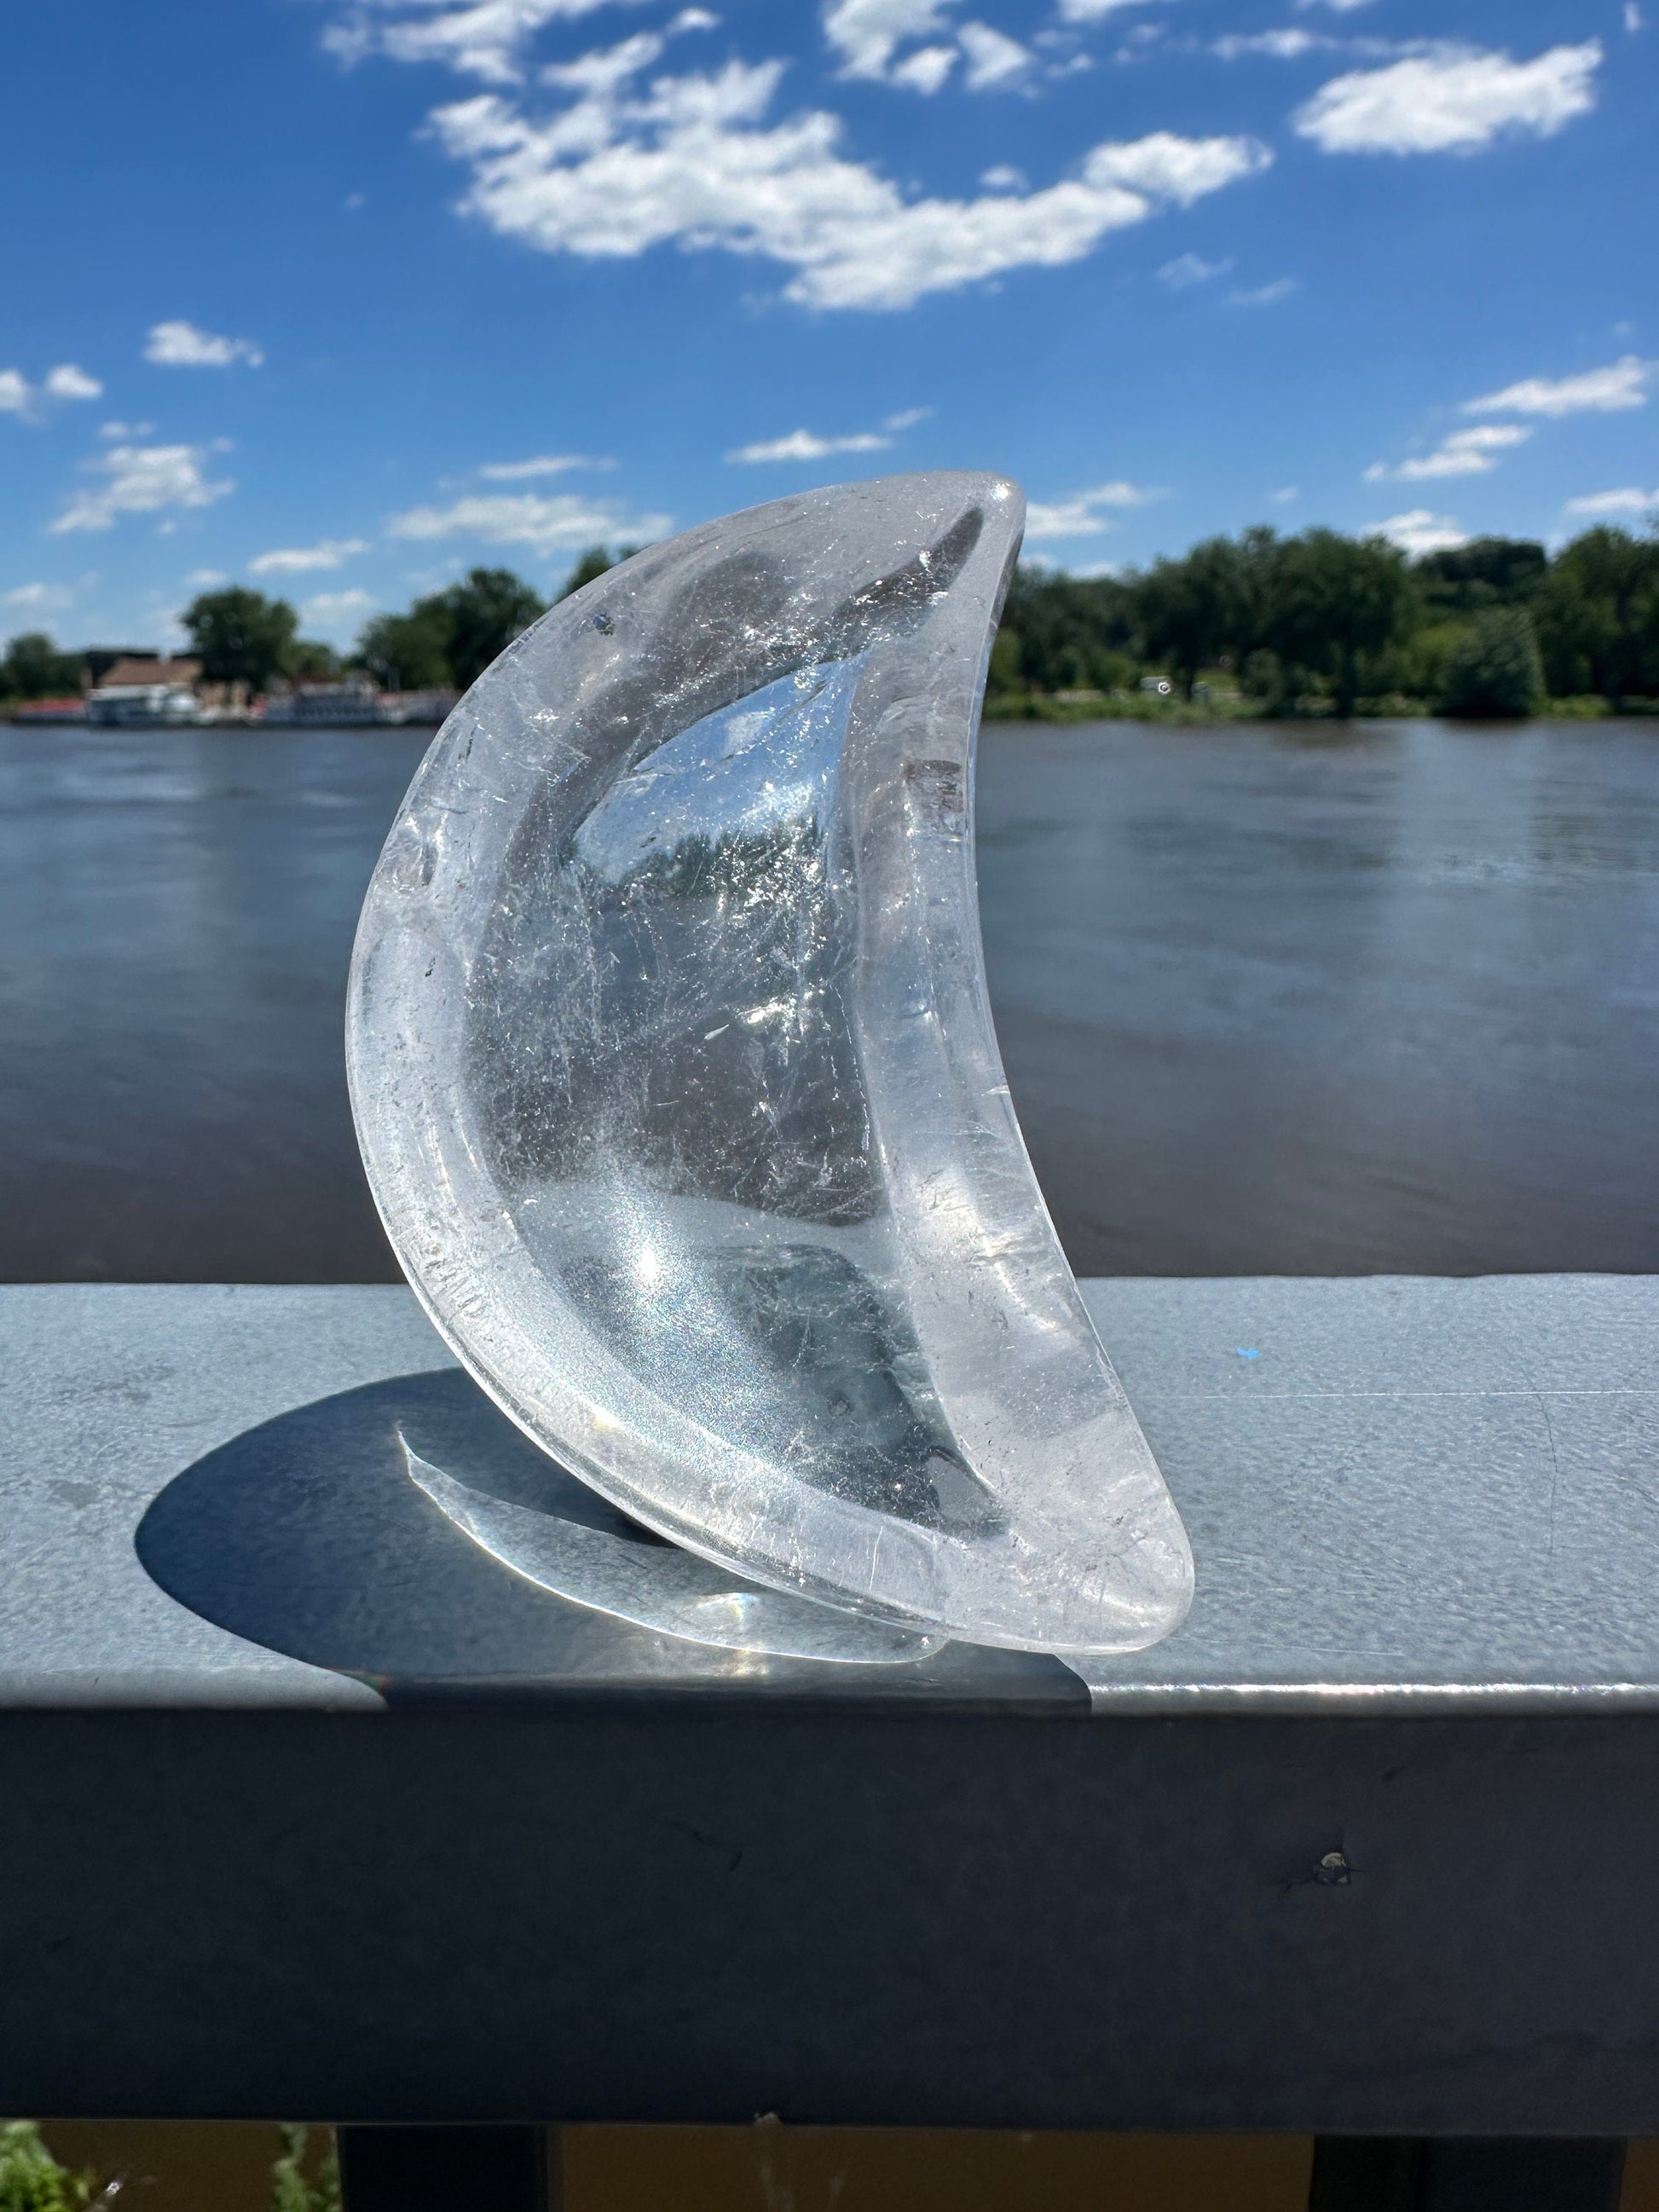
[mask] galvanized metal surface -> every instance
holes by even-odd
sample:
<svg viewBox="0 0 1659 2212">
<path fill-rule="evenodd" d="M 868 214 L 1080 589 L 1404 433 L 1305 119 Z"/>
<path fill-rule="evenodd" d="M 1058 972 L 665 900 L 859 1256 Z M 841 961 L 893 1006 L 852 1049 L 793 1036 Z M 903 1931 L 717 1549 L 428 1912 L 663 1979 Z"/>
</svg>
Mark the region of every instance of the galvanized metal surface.
<svg viewBox="0 0 1659 2212">
<path fill-rule="evenodd" d="M 1194 1537 L 1200 1593 L 1188 1622 L 1163 1644 L 1092 1672 L 1097 1711 L 1547 1711 L 1659 1706 L 1659 1277 L 1096 1281 L 1085 1291 Z M 526 1592 L 506 1570 L 458 1563 L 453 1531 L 409 1520 L 396 1535 L 384 1468 L 368 1484 L 370 1403 L 336 1409 L 319 1401 L 392 1378 L 454 1369 L 451 1357 L 402 1289 L 49 1285 L 0 1288 L 0 1705 L 237 1704 L 374 1708 L 380 1695 L 364 1678 L 667 1680 L 734 1692 L 820 1686 L 832 1695 L 1073 1697 L 1054 1663 L 956 1648 L 905 1681 L 802 1662 L 748 1668 Z M 375 1631 L 301 1629 L 304 1581 L 349 1571 L 382 1605 Z M 143 1565 L 133 1539 L 154 1503 L 193 1462 L 225 1446 L 231 1456 L 155 1517 L 180 1562 L 166 1593 Z M 234 1497 L 239 1476 L 271 1506 L 270 1452 L 295 1488 L 295 1516 L 263 1522 Z M 233 1590 L 216 1605 L 206 1543 L 240 1515 Z M 284 1605 L 236 1610 L 262 1571 L 285 1577 Z M 471 1627 L 464 1650 L 443 1626 L 460 1576 Z M 237 1440 L 285 1414 L 296 1418 L 239 1462 Z M 245 1615 L 262 1637 L 223 1626 Z"/>
<path fill-rule="evenodd" d="M 411 1301 L 398 1291 L 34 1289 L 1 1291 L 0 2109 L 84 2114 L 312 2115 L 355 2120 L 790 2120 L 862 2124 L 1617 2136 L 1659 2132 L 1659 1724 L 1651 1281 L 1123 1283 L 1089 1295 L 1194 1535 L 1200 1596 L 1189 1625 L 1096 1695 L 1052 1660 L 951 1648 L 915 1667 L 743 1666 L 582 1613 L 508 1577 L 451 1528 L 446 1551 L 385 1473 L 389 1407 L 413 1409 L 503 1490 L 528 1479 L 514 1440 L 483 1426 Z"/>
</svg>

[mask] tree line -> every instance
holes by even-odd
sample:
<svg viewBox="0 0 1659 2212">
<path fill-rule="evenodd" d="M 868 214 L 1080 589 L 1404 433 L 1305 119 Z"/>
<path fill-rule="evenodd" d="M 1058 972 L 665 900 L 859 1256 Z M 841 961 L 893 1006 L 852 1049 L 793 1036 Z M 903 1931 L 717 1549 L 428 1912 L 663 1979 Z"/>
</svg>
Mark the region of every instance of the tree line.
<svg viewBox="0 0 1659 2212">
<path fill-rule="evenodd" d="M 279 684 L 364 677 L 391 690 L 465 690 L 550 603 L 510 569 L 476 568 L 465 579 L 416 600 L 405 612 L 374 616 L 347 653 L 301 635 L 298 613 L 289 602 L 241 586 L 203 592 L 179 618 L 206 682 L 243 684 L 256 696 Z M 115 655 L 60 651 L 45 633 L 15 636 L 0 661 L 0 699 L 24 701 L 75 694 Z M 638 549 L 595 547 L 582 554 L 555 598 L 565 597 Z"/>
<path fill-rule="evenodd" d="M 1210 539 L 1139 571 L 1089 579 L 1025 565 L 1016 572 L 991 657 L 987 712 L 1012 716 L 1087 709 L 1109 700 L 1139 701 L 1161 684 L 1212 711 L 1337 714 L 1437 711 L 1462 715 L 1528 715 L 1553 701 L 1634 711 L 1659 708 L 1659 537 L 1600 526 L 1552 555 L 1537 541 L 1488 538 L 1412 560 L 1388 541 L 1316 528 L 1285 537 L 1264 526 Z M 368 622 L 349 653 L 303 637 L 289 603 L 239 586 L 201 593 L 180 617 L 205 679 L 265 691 L 276 683 L 361 675 L 391 690 L 464 690 L 550 604 L 511 569 L 476 568 L 463 580 Z M 0 698 L 27 699 L 73 693 L 85 679 L 87 656 L 60 652 L 43 633 L 13 638 L 0 664 Z M 581 556 L 555 598 L 566 597 L 636 549 L 593 547 Z"/>
<path fill-rule="evenodd" d="M 1197 690 L 1265 712 L 1438 711 L 1460 715 L 1528 715 L 1554 698 L 1638 709 L 1659 700 L 1659 538 L 1605 526 L 1590 529 L 1553 556 L 1537 541 L 1486 538 L 1412 560 L 1388 541 L 1315 528 L 1288 537 L 1263 527 L 1210 539 L 1139 572 L 1088 579 L 1023 566 L 1014 578 L 991 659 L 988 707 L 994 713 L 1041 712 L 1048 701 L 1133 692 L 1148 676 L 1167 681 L 1189 701 Z"/>
</svg>

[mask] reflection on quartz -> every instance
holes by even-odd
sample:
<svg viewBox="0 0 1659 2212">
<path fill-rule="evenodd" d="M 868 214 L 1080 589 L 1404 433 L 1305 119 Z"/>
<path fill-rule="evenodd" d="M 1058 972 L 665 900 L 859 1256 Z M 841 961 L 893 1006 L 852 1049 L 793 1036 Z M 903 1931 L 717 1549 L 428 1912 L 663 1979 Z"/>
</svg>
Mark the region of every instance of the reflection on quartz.
<svg viewBox="0 0 1659 2212">
<path fill-rule="evenodd" d="M 816 1601 L 751 1586 L 734 1587 L 729 1573 L 679 1548 L 602 1530 L 551 1512 L 526 1508 L 463 1484 L 416 1451 L 398 1433 L 410 1479 L 459 1527 L 500 1562 L 556 1596 L 659 1632 L 716 1647 L 851 1664 L 902 1664 L 936 1652 L 945 1640 L 863 1620 Z"/>
<path fill-rule="evenodd" d="M 802 670 L 693 724 L 611 788 L 547 867 L 538 901 L 520 909 L 540 954 L 533 969 L 503 961 L 483 1048 L 500 1066 L 496 1039 L 532 1034 L 534 998 L 544 994 L 565 1009 L 556 1069 L 521 1063 L 485 1092 L 494 1106 L 483 1126 L 524 1238 L 607 1348 L 709 1431 L 853 1504 L 966 1534 L 994 1533 L 1005 1518 L 957 1452 L 899 1297 L 845 983 L 854 939 L 837 906 L 852 887 L 837 781 L 862 659 Z"/>
<path fill-rule="evenodd" d="M 560 605 L 486 673 L 438 738 L 371 885 L 354 962 L 349 1060 L 364 1158 L 394 1243 L 440 1327 L 497 1401 L 549 1449 L 633 1517 L 745 1578 L 889 1625 L 1037 1650 L 1137 1649 L 1174 1626 L 1190 1597 L 1191 1565 L 1180 1522 L 1078 1296 L 1026 1160 L 989 1021 L 974 885 L 971 754 L 988 641 L 1019 538 L 1018 495 L 995 479 L 942 475 L 803 495 L 651 549 Z"/>
</svg>

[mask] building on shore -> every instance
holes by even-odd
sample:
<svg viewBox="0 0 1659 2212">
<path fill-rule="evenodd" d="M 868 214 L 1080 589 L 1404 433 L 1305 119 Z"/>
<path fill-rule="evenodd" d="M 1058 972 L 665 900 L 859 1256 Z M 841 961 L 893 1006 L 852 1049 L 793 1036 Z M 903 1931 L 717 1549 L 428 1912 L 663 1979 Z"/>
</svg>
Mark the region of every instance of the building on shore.
<svg viewBox="0 0 1659 2212">
<path fill-rule="evenodd" d="M 275 687 L 265 700 L 262 719 L 268 726 L 363 726 L 441 722 L 459 696 L 454 691 L 382 692 L 368 678 L 343 678 L 332 680 L 298 681 Z"/>
<path fill-rule="evenodd" d="M 193 689 L 187 684 L 157 682 L 113 684 L 94 687 L 85 695 L 85 719 L 92 724 L 123 726 L 183 726 L 203 720 L 202 704 Z"/>
</svg>

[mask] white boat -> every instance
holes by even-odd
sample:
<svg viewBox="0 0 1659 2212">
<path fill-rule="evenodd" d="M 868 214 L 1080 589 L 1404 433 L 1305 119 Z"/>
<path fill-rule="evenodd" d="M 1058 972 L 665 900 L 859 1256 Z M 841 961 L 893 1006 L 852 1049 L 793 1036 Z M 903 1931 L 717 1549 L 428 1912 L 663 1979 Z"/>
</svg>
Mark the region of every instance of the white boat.
<svg viewBox="0 0 1659 2212">
<path fill-rule="evenodd" d="M 367 682 L 348 680 L 334 684 L 301 683 L 267 696 L 262 720 L 271 726 L 356 726 L 441 722 L 459 696 L 454 691 L 381 692 Z"/>
<path fill-rule="evenodd" d="M 267 697 L 262 720 L 268 726 L 345 726 L 377 725 L 385 720 L 378 691 L 371 684 L 349 681 L 339 683 L 303 683 Z"/>
<path fill-rule="evenodd" d="M 86 718 L 89 723 L 127 726 L 186 726 L 200 720 L 201 709 L 194 691 L 187 685 L 162 683 L 152 684 L 119 684 L 93 688 L 86 696 Z"/>
</svg>

